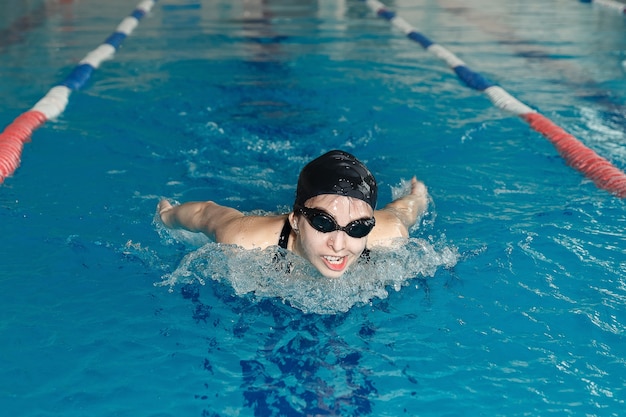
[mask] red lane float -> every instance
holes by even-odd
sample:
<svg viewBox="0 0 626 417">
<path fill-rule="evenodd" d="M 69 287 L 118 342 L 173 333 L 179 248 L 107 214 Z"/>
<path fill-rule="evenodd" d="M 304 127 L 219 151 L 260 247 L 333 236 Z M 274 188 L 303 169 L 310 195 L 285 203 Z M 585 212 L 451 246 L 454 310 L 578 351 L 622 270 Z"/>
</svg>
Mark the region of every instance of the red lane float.
<svg viewBox="0 0 626 417">
<path fill-rule="evenodd" d="M 46 122 L 46 117 L 42 112 L 32 110 L 24 113 L 17 117 L 0 135 L 0 183 L 15 171 L 19 165 L 24 142 L 30 141 L 31 133 Z"/>
<path fill-rule="evenodd" d="M 626 198 L 626 175 L 605 159 L 597 154 L 592 150 L 588 148 L 573 136 L 555 124 L 549 119 L 538 113 L 528 113 L 521 116 L 533 129 L 540 133 L 552 143 L 560 154 L 570 166 L 576 169 L 592 180 L 598 187 L 609 191 L 621 198 Z"/>
<path fill-rule="evenodd" d="M 126 37 L 132 33 L 139 22 L 152 8 L 157 0 L 142 0 L 136 7 L 130 15 L 123 19 L 114 32 L 97 48 L 86 55 L 74 69 L 70 75 L 58 85 L 52 88 L 48 92 L 33 108 L 19 116 L 0 134 L 0 184 L 15 172 L 20 163 L 24 143 L 29 141 L 34 131 L 46 122 L 59 116 L 65 109 L 71 91 L 80 89 L 90 77 L 93 72 L 104 61 L 111 58 Z"/>
<path fill-rule="evenodd" d="M 590 179 L 599 187 L 621 198 L 626 198 L 626 175 L 607 160 L 598 155 L 573 136 L 548 119 L 514 97 L 501 87 L 471 69 L 456 55 L 441 45 L 436 43 L 423 34 L 419 32 L 408 22 L 377 0 L 363 0 L 370 9 L 378 16 L 385 19 L 402 32 L 411 40 L 419 44 L 427 51 L 448 65 L 466 86 L 485 94 L 495 106 L 523 119 L 535 130 L 550 140 L 560 154 L 570 166 L 577 170 Z M 606 5 L 612 2 L 604 0 L 595 0 Z"/>
</svg>

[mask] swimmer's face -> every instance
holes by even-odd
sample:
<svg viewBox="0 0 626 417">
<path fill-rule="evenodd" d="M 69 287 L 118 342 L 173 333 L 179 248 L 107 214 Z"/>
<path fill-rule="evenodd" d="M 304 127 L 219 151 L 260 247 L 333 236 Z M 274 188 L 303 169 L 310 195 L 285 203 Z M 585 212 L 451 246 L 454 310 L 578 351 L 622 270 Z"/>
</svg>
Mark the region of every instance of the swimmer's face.
<svg viewBox="0 0 626 417">
<path fill-rule="evenodd" d="M 303 215 L 292 215 L 291 220 L 298 232 L 294 247 L 295 252 L 306 259 L 318 269 L 322 275 L 331 278 L 338 278 L 347 270 L 350 265 L 357 261 L 366 246 L 367 236 L 360 238 L 351 237 L 345 232 L 340 230 L 324 233 L 317 230 L 311 225 Z M 373 209 L 364 201 L 343 196 L 331 195 L 320 195 L 307 200 L 304 207 L 322 210 L 332 216 L 339 226 L 345 226 L 356 220 L 373 217 Z"/>
</svg>

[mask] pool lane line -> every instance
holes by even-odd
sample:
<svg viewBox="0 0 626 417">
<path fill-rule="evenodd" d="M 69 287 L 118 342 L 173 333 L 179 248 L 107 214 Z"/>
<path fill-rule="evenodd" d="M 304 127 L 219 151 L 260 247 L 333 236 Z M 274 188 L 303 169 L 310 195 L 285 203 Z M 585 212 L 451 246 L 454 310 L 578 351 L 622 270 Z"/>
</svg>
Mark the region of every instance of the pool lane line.
<svg viewBox="0 0 626 417">
<path fill-rule="evenodd" d="M 585 100 L 590 101 L 604 108 L 597 110 L 603 113 L 608 122 L 617 124 L 622 128 L 626 127 L 626 105 L 620 103 L 613 94 L 602 86 L 579 66 L 553 55 L 551 51 L 540 46 L 534 41 L 525 37 L 519 37 L 512 28 L 502 21 L 503 15 L 491 12 L 484 9 L 473 9 L 460 0 L 437 0 L 436 3 L 447 12 L 465 20 L 492 37 L 499 43 L 511 50 L 516 56 L 534 64 L 538 64 L 558 78 L 556 82 L 570 88 L 573 93 L 577 93 Z M 626 61 L 619 63 L 626 68 Z"/>
<path fill-rule="evenodd" d="M 626 5 L 622 3 L 616 1 L 610 0 L 579 0 L 583 3 L 593 3 L 608 8 L 613 9 L 623 14 L 626 14 Z"/>
<path fill-rule="evenodd" d="M 29 110 L 17 117 L 0 135 L 0 185 L 8 177 L 14 174 L 20 163 L 24 143 L 29 141 L 34 131 L 47 121 L 55 118 L 62 114 L 68 103 L 71 92 L 82 88 L 103 61 L 111 59 L 122 43 L 134 30 L 142 18 L 150 12 L 157 0 L 143 0 L 127 17 L 123 19 L 112 34 L 100 45 L 86 55 L 63 81 L 50 89 L 46 95 L 41 99 Z"/>
<path fill-rule="evenodd" d="M 549 140 L 569 165 L 580 172 L 595 183 L 597 187 L 606 190 L 620 198 L 626 198 L 626 175 L 604 158 L 598 155 L 573 136 L 558 126 L 549 119 L 515 98 L 502 88 L 468 67 L 463 61 L 446 48 L 434 42 L 419 32 L 403 18 L 398 16 L 377 0 L 362 0 L 376 15 L 388 21 L 395 27 L 404 32 L 409 39 L 419 44 L 427 51 L 446 63 L 468 87 L 484 93 L 492 102 L 495 106 L 519 117 L 528 123 L 531 127 Z"/>
</svg>

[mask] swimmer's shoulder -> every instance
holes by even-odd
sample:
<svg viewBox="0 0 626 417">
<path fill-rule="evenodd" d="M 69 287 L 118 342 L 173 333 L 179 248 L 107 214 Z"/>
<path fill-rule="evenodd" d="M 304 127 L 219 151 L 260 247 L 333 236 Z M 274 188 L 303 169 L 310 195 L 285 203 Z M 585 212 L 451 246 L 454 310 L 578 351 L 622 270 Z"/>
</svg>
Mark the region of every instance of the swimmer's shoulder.
<svg viewBox="0 0 626 417">
<path fill-rule="evenodd" d="M 221 243 L 224 243 L 237 245 L 245 249 L 264 249 L 278 244 L 279 237 L 288 215 L 284 215 L 260 216 L 244 216 L 229 226 L 222 236 L 217 240 Z"/>
</svg>

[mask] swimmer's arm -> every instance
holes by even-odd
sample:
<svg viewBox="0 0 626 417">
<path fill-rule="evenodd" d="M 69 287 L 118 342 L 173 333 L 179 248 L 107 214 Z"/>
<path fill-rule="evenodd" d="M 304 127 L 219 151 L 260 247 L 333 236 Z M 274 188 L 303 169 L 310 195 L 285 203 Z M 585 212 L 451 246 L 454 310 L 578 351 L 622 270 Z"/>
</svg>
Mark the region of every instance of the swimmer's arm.
<svg viewBox="0 0 626 417">
<path fill-rule="evenodd" d="M 166 200 L 162 200 L 158 206 L 158 211 L 164 225 L 170 228 L 182 228 L 192 232 L 200 232 L 219 243 L 238 245 L 245 249 L 266 248 L 273 245 L 277 242 L 286 217 L 285 215 L 275 216 L 248 216 L 233 208 L 219 205 L 211 201 L 201 202 L 191 202 L 173 206 Z"/>
<path fill-rule="evenodd" d="M 426 186 L 420 181 L 413 177 L 411 181 L 411 192 L 407 195 L 401 197 L 388 204 L 383 209 L 375 211 L 376 225 L 368 238 L 368 247 L 379 246 L 388 246 L 393 243 L 393 240 L 399 238 L 408 238 L 408 230 L 416 223 L 418 218 L 426 211 L 428 204 L 428 195 Z"/>
<path fill-rule="evenodd" d="M 201 202 L 190 202 L 174 206 L 166 200 L 161 200 L 158 205 L 158 211 L 161 219 L 165 226 L 172 228 L 182 228 L 192 232 L 200 232 L 219 242 L 224 242 L 227 231 L 230 226 L 239 219 L 244 217 L 243 213 L 235 209 L 228 207 L 219 205 L 211 201 Z"/>
</svg>

